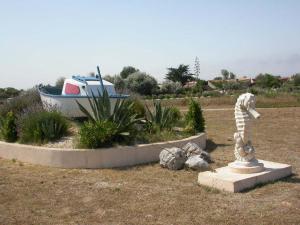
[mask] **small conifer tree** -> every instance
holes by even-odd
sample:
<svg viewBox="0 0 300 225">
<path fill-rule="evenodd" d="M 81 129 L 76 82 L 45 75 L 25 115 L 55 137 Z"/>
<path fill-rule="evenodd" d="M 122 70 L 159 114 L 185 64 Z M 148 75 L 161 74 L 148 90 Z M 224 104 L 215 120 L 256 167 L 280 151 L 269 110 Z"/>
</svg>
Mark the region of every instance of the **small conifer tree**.
<svg viewBox="0 0 300 225">
<path fill-rule="evenodd" d="M 201 107 L 199 103 L 192 99 L 191 99 L 189 104 L 189 108 L 185 118 L 186 120 L 186 125 L 187 130 L 193 133 L 205 132 L 205 121 L 203 116 Z"/>
</svg>

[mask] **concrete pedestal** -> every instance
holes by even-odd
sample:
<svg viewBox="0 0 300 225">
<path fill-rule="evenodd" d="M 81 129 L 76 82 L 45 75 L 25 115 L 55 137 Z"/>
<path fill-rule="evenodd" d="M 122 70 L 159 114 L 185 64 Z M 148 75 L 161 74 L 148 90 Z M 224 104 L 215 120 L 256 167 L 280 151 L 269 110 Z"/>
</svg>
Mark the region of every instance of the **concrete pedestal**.
<svg viewBox="0 0 300 225">
<path fill-rule="evenodd" d="M 199 173 L 198 178 L 198 182 L 200 185 L 204 185 L 226 191 L 233 192 L 237 192 L 254 187 L 258 184 L 265 183 L 283 178 L 292 174 L 292 168 L 290 165 L 261 160 L 258 160 L 258 162 L 263 164 L 264 170 L 260 172 L 247 174 L 239 173 L 232 172 L 232 168 L 228 167 L 228 166 L 216 169 L 216 172 L 207 171 Z"/>
<path fill-rule="evenodd" d="M 236 173 L 247 174 L 261 172 L 265 170 L 263 163 L 259 162 L 255 158 L 255 161 L 253 162 L 242 162 L 236 161 L 228 164 L 229 169 L 230 167 L 231 172 Z"/>
</svg>

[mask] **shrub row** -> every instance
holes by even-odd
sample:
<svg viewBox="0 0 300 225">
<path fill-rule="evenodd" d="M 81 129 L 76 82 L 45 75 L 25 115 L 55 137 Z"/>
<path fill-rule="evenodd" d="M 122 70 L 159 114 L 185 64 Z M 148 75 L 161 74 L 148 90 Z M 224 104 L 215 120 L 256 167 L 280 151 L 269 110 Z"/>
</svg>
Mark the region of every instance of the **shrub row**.
<svg viewBox="0 0 300 225">
<path fill-rule="evenodd" d="M 137 136 L 151 134 L 155 136 L 172 136 L 173 128 L 180 123 L 184 124 L 186 133 L 195 133 L 204 131 L 204 120 L 202 114 L 201 108 L 197 102 L 191 100 L 188 112 L 183 121 L 180 111 L 175 107 L 163 107 L 160 101 L 154 101 L 152 106 L 144 106 L 138 99 L 134 98 L 126 100 L 119 100 L 112 106 L 108 94 L 105 90 L 101 97 L 91 97 L 90 102 L 93 107 L 93 114 L 78 103 L 80 109 L 85 113 L 88 118 L 81 126 L 79 130 L 79 147 L 96 148 L 113 145 L 115 143 L 131 143 L 135 141 Z M 41 144 L 59 139 L 68 133 L 69 122 L 58 111 L 44 111 L 38 101 L 31 102 L 27 101 L 20 103 L 23 107 L 19 107 L 18 102 L 23 100 L 19 98 L 7 105 L 10 110 L 5 115 L 3 110 L 0 119 L 0 138 L 9 142 L 14 142 L 18 140 L 22 143 L 28 143 Z"/>
<path fill-rule="evenodd" d="M 158 135 L 165 134 L 163 135 L 172 136 L 171 132 L 175 126 L 179 123 L 182 117 L 180 111 L 175 107 L 163 107 L 160 101 L 154 101 L 152 107 L 148 106 L 145 107 L 138 99 L 124 100 L 118 100 L 116 104 L 111 108 L 110 100 L 106 91 L 104 91 L 103 95 L 97 98 L 93 96 L 90 100 L 90 107 L 93 107 L 92 113 L 78 103 L 80 109 L 89 119 L 80 127 L 79 134 L 79 147 L 86 148 L 96 148 L 113 145 L 115 143 L 125 142 L 128 143 L 134 142 L 137 136 L 141 139 L 149 134 Z M 193 134 L 204 131 L 204 120 L 199 103 L 192 100 L 190 101 L 189 110 L 184 121 L 185 127 L 185 131 Z"/>
<path fill-rule="evenodd" d="M 69 122 L 59 113 L 54 110 L 46 111 L 43 109 L 40 97 L 37 89 L 34 88 L 23 92 L 18 96 L 11 99 L 0 106 L 0 138 L 8 142 L 14 142 L 18 140 L 22 143 L 29 143 L 40 144 L 59 139 L 67 133 Z"/>
<path fill-rule="evenodd" d="M 68 121 L 58 112 L 50 112 L 44 111 L 32 113 L 17 117 L 11 110 L 4 116 L 0 116 L 0 138 L 7 142 L 16 142 L 19 138 L 19 142 L 24 143 L 41 144 L 56 140 L 67 134 L 68 129 L 69 125 Z"/>
</svg>

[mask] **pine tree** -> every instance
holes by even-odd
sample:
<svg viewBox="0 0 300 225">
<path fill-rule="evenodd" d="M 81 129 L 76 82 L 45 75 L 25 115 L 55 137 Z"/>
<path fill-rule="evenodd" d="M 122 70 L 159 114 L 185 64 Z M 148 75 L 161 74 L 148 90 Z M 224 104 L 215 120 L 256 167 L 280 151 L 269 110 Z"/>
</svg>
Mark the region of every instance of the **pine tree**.
<svg viewBox="0 0 300 225">
<path fill-rule="evenodd" d="M 200 74 L 200 64 L 199 59 L 197 56 L 195 59 L 194 71 L 195 69 L 195 75 L 198 81 Z"/>
</svg>

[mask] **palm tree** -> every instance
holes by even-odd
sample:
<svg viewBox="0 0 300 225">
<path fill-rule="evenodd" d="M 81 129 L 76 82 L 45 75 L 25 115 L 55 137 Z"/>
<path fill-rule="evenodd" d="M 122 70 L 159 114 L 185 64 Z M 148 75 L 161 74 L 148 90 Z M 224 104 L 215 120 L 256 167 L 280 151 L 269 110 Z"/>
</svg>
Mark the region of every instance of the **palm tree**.
<svg viewBox="0 0 300 225">
<path fill-rule="evenodd" d="M 166 79 L 167 79 L 174 82 L 179 82 L 183 85 L 187 83 L 188 81 L 193 80 L 194 80 L 193 74 L 189 73 L 189 65 L 185 65 L 181 64 L 178 68 L 168 68 L 168 73 L 166 75 Z"/>
</svg>

